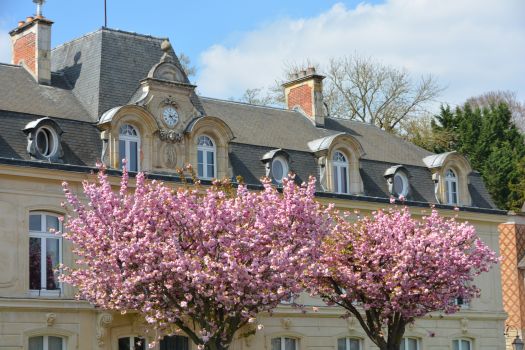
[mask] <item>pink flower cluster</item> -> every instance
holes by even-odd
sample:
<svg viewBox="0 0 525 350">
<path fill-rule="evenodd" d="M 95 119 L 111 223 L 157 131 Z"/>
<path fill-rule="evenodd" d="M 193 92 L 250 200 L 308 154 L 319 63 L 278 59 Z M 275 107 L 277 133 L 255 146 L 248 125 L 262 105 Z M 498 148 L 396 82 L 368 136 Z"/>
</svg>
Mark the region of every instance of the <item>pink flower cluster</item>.
<svg viewBox="0 0 525 350">
<path fill-rule="evenodd" d="M 229 191 L 218 183 L 208 189 L 180 187 L 174 190 L 160 182 L 146 180 L 144 174 L 138 174 L 134 191 L 128 191 L 128 174 L 124 172 L 119 191 L 113 191 L 105 171 L 99 171 L 97 183 L 84 182 L 83 187 L 88 204 L 84 204 L 64 183 L 66 198 L 76 214 L 67 219 L 65 237 L 74 243 L 74 252 L 78 257 L 75 267 L 64 267 L 63 281 L 78 287 L 79 296 L 102 308 L 123 311 L 136 310 L 142 313 L 148 322 L 160 329 L 174 323 L 198 345 L 205 345 L 211 349 L 227 348 L 237 330 L 253 320 L 258 313 L 275 308 L 280 302 L 300 292 L 304 287 L 303 280 L 304 272 L 319 258 L 321 242 L 331 228 L 328 209 L 324 209 L 314 200 L 315 178 L 300 186 L 295 185 L 293 179 L 284 179 L 281 194 L 266 181 L 261 192 L 248 191 L 243 184 Z"/>
</svg>

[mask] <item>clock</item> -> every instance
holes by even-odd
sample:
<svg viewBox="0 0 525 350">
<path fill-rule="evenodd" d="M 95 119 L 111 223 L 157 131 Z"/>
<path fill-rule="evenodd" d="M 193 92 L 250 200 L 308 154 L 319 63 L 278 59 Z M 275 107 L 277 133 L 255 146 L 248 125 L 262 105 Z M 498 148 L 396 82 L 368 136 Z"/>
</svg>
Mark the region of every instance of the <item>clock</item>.
<svg viewBox="0 0 525 350">
<path fill-rule="evenodd" d="M 163 109 L 163 119 L 165 123 L 168 127 L 172 127 L 176 125 L 179 119 L 179 116 L 177 111 L 173 106 L 169 106 Z"/>
</svg>

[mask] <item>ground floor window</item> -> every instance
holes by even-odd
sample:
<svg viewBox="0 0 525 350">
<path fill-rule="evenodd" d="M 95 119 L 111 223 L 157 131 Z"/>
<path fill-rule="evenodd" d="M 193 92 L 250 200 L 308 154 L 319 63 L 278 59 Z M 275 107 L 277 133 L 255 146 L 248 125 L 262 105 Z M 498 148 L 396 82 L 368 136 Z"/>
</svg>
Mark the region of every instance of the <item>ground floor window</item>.
<svg viewBox="0 0 525 350">
<path fill-rule="evenodd" d="M 472 350 L 472 345 L 470 340 L 464 339 L 458 339 L 453 341 L 453 350 Z"/>
<path fill-rule="evenodd" d="M 145 340 L 144 339 L 140 337 L 131 336 L 129 337 L 123 337 L 118 339 L 118 350 L 145 350 L 147 349 Z"/>
<path fill-rule="evenodd" d="M 160 350 L 189 350 L 189 341 L 188 337 L 175 335 L 177 336 L 165 336 L 160 342 Z"/>
<path fill-rule="evenodd" d="M 30 337 L 28 344 L 28 350 L 65 350 L 65 345 L 64 338 L 60 337 L 52 336 L 37 336 L 35 337 Z"/>
<path fill-rule="evenodd" d="M 342 338 L 338 339 L 338 349 L 336 350 L 361 350 L 361 343 L 359 339 L 351 338 Z"/>
<path fill-rule="evenodd" d="M 419 343 L 418 339 L 405 337 L 406 338 L 403 338 L 401 343 L 400 350 L 419 350 Z"/>
<path fill-rule="evenodd" d="M 272 341 L 272 350 L 298 350 L 298 343 L 297 339 L 285 337 L 281 337 L 277 338 L 273 338 Z"/>
</svg>

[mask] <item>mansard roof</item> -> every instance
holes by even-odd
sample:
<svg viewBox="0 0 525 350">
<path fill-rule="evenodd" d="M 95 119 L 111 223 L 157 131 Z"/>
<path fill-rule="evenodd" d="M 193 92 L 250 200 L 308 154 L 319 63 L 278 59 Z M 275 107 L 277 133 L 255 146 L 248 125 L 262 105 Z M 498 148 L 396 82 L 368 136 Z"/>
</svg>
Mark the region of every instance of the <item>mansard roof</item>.
<svg viewBox="0 0 525 350">
<path fill-rule="evenodd" d="M 71 169 L 92 169 L 101 156 L 102 144 L 97 124 L 102 115 L 114 108 L 128 104 L 151 68 L 157 64 L 162 56 L 161 43 L 165 39 L 105 28 L 101 29 L 55 48 L 52 52 L 52 81 L 50 86 L 39 85 L 25 69 L 19 66 L 0 64 L 0 162 Z M 423 160 L 434 154 L 371 125 L 355 121 L 332 118 L 326 118 L 324 127 L 317 127 L 299 111 L 268 107 L 198 96 L 193 94 L 190 99 L 201 115 L 220 119 L 230 128 L 233 136 L 228 155 L 234 177 L 240 174 L 248 184 L 258 185 L 260 178 L 266 174 L 261 159 L 270 151 L 280 149 L 290 156 L 290 169 L 296 173 L 298 180 L 306 180 L 310 175 L 319 176 L 319 166 L 311 148 L 312 142 L 322 139 L 329 140 L 340 135 L 349 135 L 361 145 L 360 172 L 364 187 L 363 196 L 327 194 L 347 198 L 381 201 L 390 196 L 384 177 L 385 170 L 393 166 L 403 165 L 410 176 L 412 202 L 436 203 L 431 172 Z M 27 152 L 27 141 L 23 130 L 26 124 L 42 117 L 52 117 L 64 132 L 61 140 L 64 153 L 63 164 L 48 164 L 32 160 Z M 469 186 L 473 207 L 496 209 L 479 174 L 473 171 L 469 176 Z M 171 48 L 174 64 L 181 65 Z M 185 84 L 190 82 L 185 76 Z"/>
</svg>

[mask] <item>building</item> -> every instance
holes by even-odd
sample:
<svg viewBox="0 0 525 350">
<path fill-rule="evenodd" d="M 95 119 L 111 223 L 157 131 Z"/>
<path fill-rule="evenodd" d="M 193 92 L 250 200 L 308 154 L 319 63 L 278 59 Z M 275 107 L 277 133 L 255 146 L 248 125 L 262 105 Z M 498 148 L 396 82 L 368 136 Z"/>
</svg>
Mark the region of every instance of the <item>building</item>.
<svg viewBox="0 0 525 350">
<path fill-rule="evenodd" d="M 329 117 L 322 101 L 322 77 L 312 69 L 302 72 L 284 86 L 288 109 L 264 107 L 198 96 L 185 74 L 172 47 L 166 39 L 103 28 L 52 49 L 50 42 L 52 22 L 41 15 L 21 22 L 11 33 L 13 48 L 13 64 L 0 64 L 0 284 L 0 349 L 67 350 L 144 348 L 144 342 L 134 345 L 144 334 L 145 325 L 138 315 L 113 314 L 76 300 L 70 286 L 58 284 L 52 268 L 59 262 L 72 263 L 71 245 L 49 233 L 50 228 L 62 229 L 58 218 L 63 215 L 61 182 L 66 180 L 79 192 L 81 180 L 93 178 L 90 174 L 98 161 L 102 161 L 118 175 L 121 159 L 126 158 L 132 171 L 146 171 L 149 176 L 177 184 L 174 168 L 192 162 L 205 183 L 213 177 L 240 177 L 257 189 L 261 177 L 267 175 L 278 185 L 286 173 L 293 171 L 301 181 L 314 174 L 319 180 L 317 196 L 322 202 L 333 202 L 342 209 L 359 209 L 365 212 L 389 205 L 389 197 L 404 195 L 415 214 L 423 213 L 433 203 L 446 215 L 455 215 L 474 224 L 483 240 L 498 252 L 498 225 L 507 220 L 505 213 L 494 206 L 478 173 L 472 170 L 467 159 L 458 153 L 432 154 L 368 124 Z M 406 350 L 422 349 L 503 350 L 505 314 L 503 310 L 499 266 L 476 280 L 482 291 L 481 298 L 463 303 L 462 311 L 454 315 L 431 315 L 414 323 L 407 331 L 403 345 Z M 353 350 L 374 348 L 355 319 L 341 320 L 341 311 L 304 295 L 298 301 L 310 306 L 319 306 L 319 312 L 303 314 L 285 303 L 271 316 L 261 315 L 264 330 L 251 337 L 238 338 L 233 349 Z M 195 349 L 185 337 L 165 339 L 163 349 Z"/>
</svg>

